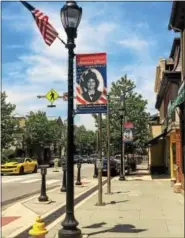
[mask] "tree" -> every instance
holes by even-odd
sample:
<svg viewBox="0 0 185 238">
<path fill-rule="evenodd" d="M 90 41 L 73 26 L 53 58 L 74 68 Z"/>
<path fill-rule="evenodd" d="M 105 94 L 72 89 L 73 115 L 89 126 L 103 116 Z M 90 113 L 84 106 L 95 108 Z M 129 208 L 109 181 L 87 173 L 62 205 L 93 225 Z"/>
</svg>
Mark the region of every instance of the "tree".
<svg viewBox="0 0 185 238">
<path fill-rule="evenodd" d="M 75 139 L 75 152 L 81 154 L 93 154 L 96 149 L 96 136 L 94 132 L 90 130 L 88 130 L 83 126 L 78 126 L 80 127 L 75 126 L 75 133 L 74 131 Z"/>
<path fill-rule="evenodd" d="M 137 132 L 137 139 L 135 136 L 135 144 L 138 147 L 143 147 L 145 143 L 148 139 L 149 135 L 148 131 L 149 113 L 146 112 L 147 100 L 144 100 L 141 94 L 139 94 L 133 91 L 131 91 L 126 94 L 126 98 L 125 105 L 126 119 L 133 122 L 134 126 L 134 131 L 136 135 Z M 127 78 L 127 74 L 125 76 L 115 82 L 112 83 L 109 95 L 112 100 L 110 100 L 110 126 L 111 144 L 111 148 L 113 153 L 121 151 L 121 138 L 120 140 L 121 134 L 121 119 L 120 115 L 121 109 L 120 101 L 119 99 L 123 92 L 128 90 L 128 88 L 135 86 L 134 82 Z M 106 121 L 104 118 L 102 121 L 103 141 L 103 143 L 106 144 Z M 93 115 L 97 125 L 98 123 L 97 116 Z M 119 100 L 114 100 L 115 96 Z"/>
<path fill-rule="evenodd" d="M 35 112 L 31 112 L 26 121 L 25 133 L 24 135 L 28 150 L 32 150 L 34 154 L 35 154 L 40 157 L 42 154 L 43 150 L 46 145 L 48 146 L 53 143 L 54 144 L 56 144 L 61 139 L 62 135 L 62 127 L 57 122 L 57 120 L 48 120 L 48 119 L 45 112 L 37 111 L 39 112 L 33 113 Z"/>
<path fill-rule="evenodd" d="M 13 118 L 12 119 L 12 114 L 14 111 L 16 107 L 14 104 L 8 103 L 7 104 L 6 99 L 7 97 L 5 92 L 1 92 L 1 148 L 4 149 L 10 147 L 13 142 L 14 136 L 13 137 L 17 124 Z"/>
</svg>

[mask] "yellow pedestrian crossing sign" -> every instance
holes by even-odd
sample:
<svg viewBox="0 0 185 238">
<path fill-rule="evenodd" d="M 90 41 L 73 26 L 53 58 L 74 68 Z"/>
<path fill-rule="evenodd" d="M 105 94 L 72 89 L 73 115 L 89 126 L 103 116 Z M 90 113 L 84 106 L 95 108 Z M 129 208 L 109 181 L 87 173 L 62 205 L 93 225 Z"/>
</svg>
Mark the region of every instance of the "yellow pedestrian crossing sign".
<svg viewBox="0 0 185 238">
<path fill-rule="evenodd" d="M 46 95 L 45 97 L 52 103 L 59 97 L 59 94 L 53 89 L 51 89 Z"/>
</svg>

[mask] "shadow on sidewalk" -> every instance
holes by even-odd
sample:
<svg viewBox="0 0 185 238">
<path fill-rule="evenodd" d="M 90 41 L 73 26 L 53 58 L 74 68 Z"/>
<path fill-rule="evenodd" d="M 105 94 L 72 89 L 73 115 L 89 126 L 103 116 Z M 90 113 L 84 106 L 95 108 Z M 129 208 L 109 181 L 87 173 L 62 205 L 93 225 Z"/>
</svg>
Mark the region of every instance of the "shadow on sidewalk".
<svg viewBox="0 0 185 238">
<path fill-rule="evenodd" d="M 155 179 L 170 179 L 170 175 L 162 174 L 154 174 L 150 176 L 152 177 L 150 178 Z"/>
<path fill-rule="evenodd" d="M 116 192 L 112 192 L 111 194 L 120 194 L 129 193 L 131 191 L 120 191 Z"/>
<path fill-rule="evenodd" d="M 127 233 L 138 233 L 148 230 L 146 229 L 138 229 L 134 227 L 136 226 L 129 224 L 120 224 L 116 225 L 112 228 L 101 231 L 94 232 L 90 233 L 85 233 L 89 235 L 89 236 L 94 235 L 95 235 L 108 232 Z M 101 223 L 92 224 L 91 226 L 83 227 L 84 228 L 99 228 L 106 224 L 106 223 L 103 222 Z"/>
<path fill-rule="evenodd" d="M 123 203 L 128 201 L 130 200 L 126 200 L 122 201 L 110 201 L 109 203 L 105 203 L 105 205 L 112 205 L 120 203 Z"/>
</svg>

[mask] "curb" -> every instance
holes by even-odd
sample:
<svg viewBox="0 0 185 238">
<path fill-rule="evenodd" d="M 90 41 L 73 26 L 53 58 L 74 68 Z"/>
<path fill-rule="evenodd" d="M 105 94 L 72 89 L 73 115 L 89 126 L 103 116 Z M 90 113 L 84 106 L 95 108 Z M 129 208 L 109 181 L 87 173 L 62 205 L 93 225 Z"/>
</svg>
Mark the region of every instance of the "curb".
<svg viewBox="0 0 185 238">
<path fill-rule="evenodd" d="M 32 196 L 36 195 L 40 193 L 40 190 L 37 190 L 37 191 L 27 194 L 22 195 L 18 197 L 7 200 L 1 203 L 2 209 L 3 207 L 4 206 L 9 205 L 15 202 L 19 202 L 20 200 L 25 199 Z M 55 185 L 46 189 L 48 190 L 46 191 L 49 191 L 56 188 L 62 186 L 60 185 Z"/>
<path fill-rule="evenodd" d="M 57 211 L 52 212 L 42 219 L 46 226 L 47 226 L 53 222 L 55 220 L 61 216 L 65 214 L 66 209 L 66 205 L 62 204 L 63 205 L 56 210 Z M 98 185 L 95 185 L 88 190 L 81 194 L 77 197 L 74 200 L 74 206 L 81 202 L 84 199 L 89 196 L 93 193 L 98 189 Z M 32 227 L 32 225 L 30 225 L 25 228 L 22 229 L 25 229 L 12 237 L 16 238 L 28 238 L 28 233 L 29 231 Z M 102 182 L 102 186 L 106 184 L 107 182 L 107 178 Z"/>
</svg>

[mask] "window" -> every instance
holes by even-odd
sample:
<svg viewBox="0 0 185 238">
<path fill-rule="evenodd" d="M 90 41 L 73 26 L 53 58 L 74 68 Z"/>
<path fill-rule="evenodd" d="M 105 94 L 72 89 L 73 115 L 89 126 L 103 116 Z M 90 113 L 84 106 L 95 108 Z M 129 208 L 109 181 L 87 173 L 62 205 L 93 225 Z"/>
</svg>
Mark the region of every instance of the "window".
<svg viewBox="0 0 185 238">
<path fill-rule="evenodd" d="M 26 162 L 31 162 L 31 159 L 25 159 Z"/>
<path fill-rule="evenodd" d="M 173 164 L 176 164 L 176 143 L 172 143 L 172 148 L 173 160 Z"/>
</svg>

